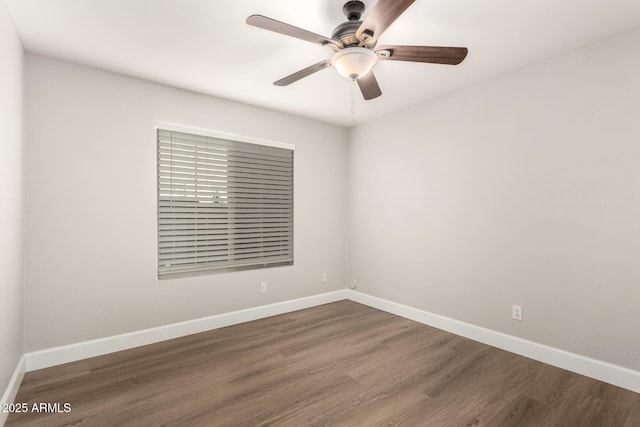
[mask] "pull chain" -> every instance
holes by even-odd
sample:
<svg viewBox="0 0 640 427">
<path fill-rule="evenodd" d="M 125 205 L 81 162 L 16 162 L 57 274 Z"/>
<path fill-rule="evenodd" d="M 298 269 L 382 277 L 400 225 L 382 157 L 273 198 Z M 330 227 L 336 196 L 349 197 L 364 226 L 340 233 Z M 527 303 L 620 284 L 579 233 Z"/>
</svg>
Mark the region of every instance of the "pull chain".
<svg viewBox="0 0 640 427">
<path fill-rule="evenodd" d="M 352 126 L 356 126 L 356 122 L 355 105 L 356 107 L 355 100 L 355 92 L 356 80 L 354 79 L 352 80 L 351 97 L 351 108 L 352 122 Z"/>
</svg>

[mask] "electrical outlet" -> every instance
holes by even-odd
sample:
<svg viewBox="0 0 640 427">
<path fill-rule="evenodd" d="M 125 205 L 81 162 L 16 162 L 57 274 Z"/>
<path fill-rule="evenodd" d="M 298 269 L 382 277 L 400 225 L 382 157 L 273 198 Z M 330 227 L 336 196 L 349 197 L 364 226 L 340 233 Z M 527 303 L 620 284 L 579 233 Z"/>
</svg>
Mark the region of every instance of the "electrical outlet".
<svg viewBox="0 0 640 427">
<path fill-rule="evenodd" d="M 327 280 L 327 273 L 322 273 L 322 282 L 327 282 L 328 278 Z"/>
<path fill-rule="evenodd" d="M 513 305 L 512 308 L 512 318 L 515 320 L 522 321 L 523 319 L 523 312 L 522 307 L 517 305 Z"/>
<path fill-rule="evenodd" d="M 261 282 L 260 287 L 260 292 L 262 293 L 266 293 L 267 291 L 267 282 Z"/>
</svg>

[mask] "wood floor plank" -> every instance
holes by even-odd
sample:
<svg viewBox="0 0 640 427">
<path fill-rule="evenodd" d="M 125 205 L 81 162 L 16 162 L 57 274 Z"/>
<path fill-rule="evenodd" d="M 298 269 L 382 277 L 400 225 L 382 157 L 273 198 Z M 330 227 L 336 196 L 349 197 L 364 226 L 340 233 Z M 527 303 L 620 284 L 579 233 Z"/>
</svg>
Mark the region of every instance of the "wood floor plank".
<svg viewBox="0 0 640 427">
<path fill-rule="evenodd" d="M 640 395 L 626 390 L 553 367 L 349 301 L 325 305 L 32 372 L 26 373 L 15 402 L 34 403 L 71 403 L 71 413 L 10 413 L 6 426 L 328 426 L 534 426 L 587 426 L 640 427 Z"/>
</svg>

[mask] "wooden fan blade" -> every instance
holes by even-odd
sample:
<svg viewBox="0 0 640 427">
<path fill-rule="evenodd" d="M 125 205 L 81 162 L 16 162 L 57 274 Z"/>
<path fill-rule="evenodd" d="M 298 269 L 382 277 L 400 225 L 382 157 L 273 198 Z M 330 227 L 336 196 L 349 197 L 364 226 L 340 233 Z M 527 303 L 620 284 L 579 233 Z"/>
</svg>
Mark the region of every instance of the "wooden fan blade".
<svg viewBox="0 0 640 427">
<path fill-rule="evenodd" d="M 374 52 L 379 53 L 378 59 L 383 60 L 389 60 L 415 62 L 457 65 L 463 61 L 467 55 L 469 49 L 462 47 L 442 47 L 420 46 L 405 46 L 383 45 L 376 48 Z M 385 51 L 388 52 L 389 57 L 380 53 Z"/>
<path fill-rule="evenodd" d="M 324 60 L 294 73 L 279 80 L 273 83 L 274 85 L 279 86 L 286 86 L 299 80 L 321 70 L 326 68 L 331 67 L 330 61 Z"/>
<path fill-rule="evenodd" d="M 371 46 L 403 12 L 415 2 L 415 0 L 379 0 L 368 15 L 356 32 L 356 37 L 362 42 L 367 45 Z"/>
<path fill-rule="evenodd" d="M 357 82 L 365 100 L 370 100 L 379 97 L 382 93 L 376 78 L 372 70 L 364 76 L 357 79 Z"/>
<path fill-rule="evenodd" d="M 331 39 L 297 27 L 260 15 L 251 15 L 246 19 L 246 23 L 253 26 L 289 36 L 324 46 L 329 45 L 338 49 L 342 48 L 341 44 Z"/>
</svg>

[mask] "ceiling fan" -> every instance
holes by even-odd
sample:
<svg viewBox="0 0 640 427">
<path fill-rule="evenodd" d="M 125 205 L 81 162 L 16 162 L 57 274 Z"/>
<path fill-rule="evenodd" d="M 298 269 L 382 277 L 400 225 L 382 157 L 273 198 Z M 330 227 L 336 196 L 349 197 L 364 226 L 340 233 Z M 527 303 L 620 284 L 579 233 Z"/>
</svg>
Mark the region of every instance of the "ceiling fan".
<svg viewBox="0 0 640 427">
<path fill-rule="evenodd" d="M 379 0 L 364 20 L 360 20 L 365 8 L 363 1 L 351 0 L 344 3 L 343 12 L 348 20 L 335 28 L 330 38 L 260 15 L 252 15 L 247 18 L 247 24 L 331 48 L 335 51 L 331 59 L 324 60 L 305 68 L 274 82 L 275 86 L 286 86 L 323 69 L 333 66 L 344 77 L 357 82 L 365 100 L 373 99 L 383 94 L 372 70 L 378 60 L 404 61 L 456 65 L 464 60 L 468 52 L 466 47 L 442 47 L 399 45 L 385 45 L 377 46 L 378 39 L 384 32 L 416 0 Z"/>
</svg>

